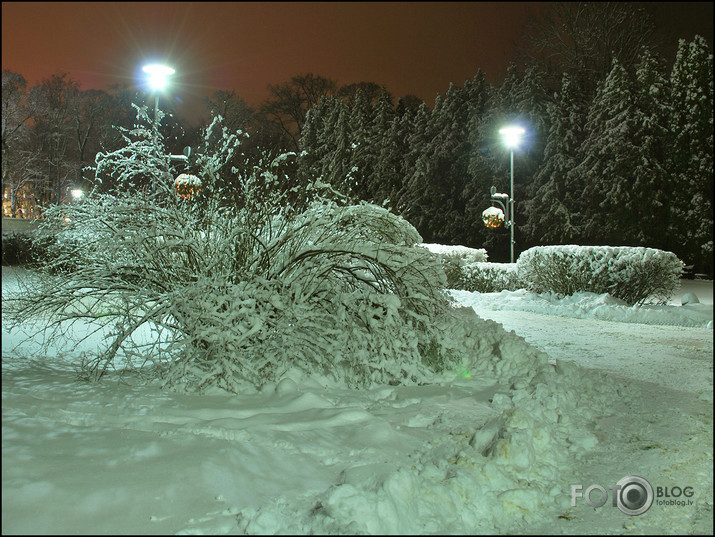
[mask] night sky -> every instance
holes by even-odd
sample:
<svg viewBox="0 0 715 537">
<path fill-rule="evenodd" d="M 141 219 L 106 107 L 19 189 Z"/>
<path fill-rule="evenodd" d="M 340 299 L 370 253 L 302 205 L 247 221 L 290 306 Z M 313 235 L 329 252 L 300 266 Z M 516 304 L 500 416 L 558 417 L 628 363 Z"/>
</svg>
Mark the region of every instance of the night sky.
<svg viewBox="0 0 715 537">
<path fill-rule="evenodd" d="M 435 95 L 445 93 L 451 81 L 460 86 L 481 68 L 493 84 L 500 81 L 513 54 L 513 43 L 519 39 L 529 15 L 537 16 L 549 3 L 519 2 L 378 2 L 337 3 L 263 2 L 139 3 L 2 2 L 2 68 L 23 74 L 31 87 L 56 72 L 67 72 L 85 89 L 106 89 L 109 84 L 123 82 L 140 88 L 145 78 L 140 66 L 152 61 L 162 61 L 176 68 L 169 97 L 182 104 L 176 110 L 190 116 L 201 107 L 201 98 L 221 89 L 232 90 L 254 106 L 269 96 L 267 85 L 284 83 L 297 74 L 311 73 L 335 80 L 340 85 L 365 81 L 385 85 L 395 97 L 413 93 L 433 106 Z M 643 3 L 653 11 L 660 34 L 675 51 L 678 37 L 689 39 L 698 32 L 712 43 L 713 2 L 678 2 L 669 3 Z"/>
</svg>

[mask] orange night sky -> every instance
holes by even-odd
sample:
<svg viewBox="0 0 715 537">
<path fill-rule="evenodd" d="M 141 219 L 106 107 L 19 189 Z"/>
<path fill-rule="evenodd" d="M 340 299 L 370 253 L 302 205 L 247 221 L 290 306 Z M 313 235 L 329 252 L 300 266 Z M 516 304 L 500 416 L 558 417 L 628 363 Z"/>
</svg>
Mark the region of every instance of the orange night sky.
<svg viewBox="0 0 715 537">
<path fill-rule="evenodd" d="M 527 2 L 358 2 L 339 3 L 293 2 L 2 2 L 2 68 L 21 73 L 31 86 L 57 72 L 67 72 L 85 88 L 106 89 L 109 84 L 120 82 L 141 86 L 144 76 L 140 69 L 148 61 L 161 61 L 173 66 L 177 72 L 172 79 L 172 98 L 188 107 L 200 108 L 201 99 L 220 89 L 233 90 L 250 104 L 257 105 L 268 96 L 267 85 L 284 83 L 297 74 L 311 73 L 335 80 L 340 85 L 365 81 L 384 85 L 396 97 L 412 93 L 433 105 L 436 94 L 445 94 L 450 82 L 461 85 L 481 68 L 491 83 L 500 81 L 513 54 L 513 43 L 519 39 L 529 15 L 538 15 L 549 3 Z M 662 33 L 675 49 L 678 37 L 690 38 L 698 32 L 712 42 L 712 3 L 645 3 L 653 8 Z"/>
</svg>

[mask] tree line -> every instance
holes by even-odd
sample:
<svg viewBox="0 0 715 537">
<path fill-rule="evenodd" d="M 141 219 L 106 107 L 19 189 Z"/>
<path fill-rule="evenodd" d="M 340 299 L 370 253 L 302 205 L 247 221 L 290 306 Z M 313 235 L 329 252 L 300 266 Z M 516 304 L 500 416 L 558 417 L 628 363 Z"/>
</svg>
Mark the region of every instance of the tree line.
<svg viewBox="0 0 715 537">
<path fill-rule="evenodd" d="M 481 212 L 490 205 L 490 187 L 509 193 L 510 159 L 497 131 L 512 122 L 528 130 L 523 143 L 515 152 L 516 243 L 518 252 L 535 245 L 558 244 L 645 246 L 672 251 L 698 271 L 713 275 L 713 70 L 711 49 L 703 37 L 679 41 L 675 60 L 670 68 L 652 43 L 649 19 L 627 4 L 559 4 L 532 28 L 533 32 L 521 50 L 524 62 L 511 65 L 501 85 L 489 85 L 482 70 L 459 87 L 452 84 L 431 110 L 423 102 L 414 108 L 398 98 L 396 106 L 385 88 L 378 94 L 360 91 L 352 98 L 327 97 L 310 109 L 302 129 L 300 172 L 307 177 L 320 177 L 357 199 L 386 205 L 409 220 L 428 242 L 486 247 L 493 261 L 508 261 L 509 231 L 487 229 L 481 222 Z"/>
<path fill-rule="evenodd" d="M 503 82 L 490 85 L 481 69 L 461 86 L 452 84 L 431 108 L 416 96 L 393 97 L 387 89 L 371 82 L 339 86 L 332 80 L 306 73 L 269 88 L 271 96 L 257 108 L 251 107 L 233 91 L 217 91 L 205 101 L 207 113 L 223 116 L 226 128 L 251 134 L 243 144 L 244 157 L 292 151 L 298 153 L 291 171 L 293 181 L 322 180 L 353 199 L 387 206 L 410 221 L 427 241 L 487 248 L 493 261 L 508 260 L 508 231 L 485 229 L 480 213 L 490 205 L 490 186 L 509 192 L 509 154 L 498 135 L 499 128 L 515 121 L 528 131 L 515 156 L 515 210 L 517 252 L 537 244 L 632 245 L 668 249 L 700 271 L 712 274 L 713 90 L 712 53 L 703 38 L 679 42 L 674 62 L 668 67 L 655 45 L 648 17 L 631 3 L 559 3 L 532 23 Z M 12 214 L 17 216 L 19 194 L 30 194 L 38 206 L 64 201 L 71 186 L 91 185 L 94 154 L 119 148 L 121 137 L 113 126 L 133 127 L 136 115 L 130 103 L 142 103 L 146 98 L 125 86 L 83 91 L 67 75 L 57 74 L 30 89 L 20 74 L 4 71 L 2 101 L 2 170 L 4 198 Z M 162 120 L 161 134 L 169 150 L 176 153 L 200 140 L 199 129 L 190 128 L 171 112 Z"/>
<path fill-rule="evenodd" d="M 151 97 L 125 84 L 112 85 L 108 90 L 81 90 L 78 82 L 65 73 L 55 73 L 31 88 L 22 74 L 3 69 L 2 76 L 2 176 L 4 216 L 21 217 L 37 217 L 41 207 L 66 201 L 72 189 L 86 189 L 93 186 L 95 157 L 100 152 L 109 153 L 123 146 L 122 129 L 133 129 L 138 116 L 132 105 L 147 105 Z M 227 128 L 252 134 L 245 142 L 245 151 L 256 152 L 258 147 L 269 148 L 274 152 L 290 149 L 295 135 L 283 111 L 280 100 L 281 85 L 271 89 L 279 95 L 255 110 L 233 91 L 218 90 L 203 101 L 208 116 L 221 115 Z M 197 144 L 201 138 L 202 127 L 191 126 L 175 112 L 173 102 L 162 103 L 163 117 L 159 128 L 163 144 L 172 154 L 180 154 L 183 148 Z"/>
</svg>

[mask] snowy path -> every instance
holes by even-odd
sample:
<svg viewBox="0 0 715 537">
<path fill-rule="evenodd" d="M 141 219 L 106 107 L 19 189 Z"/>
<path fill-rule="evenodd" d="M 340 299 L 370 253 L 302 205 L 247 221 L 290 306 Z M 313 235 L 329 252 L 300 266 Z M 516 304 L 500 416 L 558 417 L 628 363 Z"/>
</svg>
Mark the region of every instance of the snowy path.
<svg viewBox="0 0 715 537">
<path fill-rule="evenodd" d="M 605 321 L 594 319 L 577 319 L 568 317 L 527 312 L 496 311 L 473 307 L 478 315 L 501 323 L 506 330 L 512 330 L 556 360 L 571 361 L 581 366 L 614 374 L 633 380 L 644 381 L 668 388 L 693 393 L 713 392 L 713 329 L 676 326 L 657 326 Z"/>
<path fill-rule="evenodd" d="M 596 509 L 572 509 L 568 519 L 531 526 L 533 534 L 631 534 L 668 534 L 712 533 L 713 443 L 713 329 L 643 324 L 520 311 L 494 309 L 492 301 L 461 291 L 452 291 L 458 300 L 471 306 L 480 317 L 496 321 L 548 354 L 552 360 L 570 361 L 586 368 L 605 372 L 620 380 L 622 398 L 614 402 L 613 414 L 598 421 L 595 429 L 599 442 L 580 471 L 581 483 L 614 483 L 626 475 L 645 475 L 650 478 L 669 479 L 671 486 L 694 486 L 708 491 L 709 501 L 696 507 L 653 507 L 647 516 L 624 518 Z M 689 282 L 689 291 L 695 291 L 706 305 L 712 305 L 712 282 Z M 670 303 L 679 305 L 684 289 Z"/>
</svg>

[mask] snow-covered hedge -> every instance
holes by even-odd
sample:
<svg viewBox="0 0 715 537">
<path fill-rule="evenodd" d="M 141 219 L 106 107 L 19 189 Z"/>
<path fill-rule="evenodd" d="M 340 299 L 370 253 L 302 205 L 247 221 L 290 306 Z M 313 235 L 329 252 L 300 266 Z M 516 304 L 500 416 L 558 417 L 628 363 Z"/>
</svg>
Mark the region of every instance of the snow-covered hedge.
<svg viewBox="0 0 715 537">
<path fill-rule="evenodd" d="M 517 261 L 517 273 L 520 280 L 526 284 L 528 289 L 537 292 L 553 292 L 568 296 L 581 290 L 599 294 L 608 293 L 632 305 L 640 305 L 648 302 L 665 303 L 680 284 L 680 278 L 684 265 L 673 253 L 651 248 L 638 247 L 583 246 L 566 245 L 535 247 L 522 252 Z"/>
<path fill-rule="evenodd" d="M 469 291 L 486 293 L 495 292 L 499 292 L 504 290 L 513 291 L 524 287 L 518 276 L 516 268 L 516 264 L 504 263 L 492 263 L 485 262 L 468 264 L 461 267 L 461 278 L 457 286 L 451 288 Z"/>
<path fill-rule="evenodd" d="M 420 246 L 427 249 L 432 252 L 441 256 L 446 256 L 460 259 L 466 263 L 486 262 L 488 256 L 485 249 L 478 249 L 457 245 L 442 245 L 438 244 L 422 243 Z"/>
<path fill-rule="evenodd" d="M 488 255 L 485 249 L 476 249 L 458 245 L 446 245 L 423 243 L 419 245 L 435 254 L 443 267 L 447 278 L 447 284 L 448 288 L 453 288 L 464 289 L 464 269 L 466 265 L 477 263 L 486 263 Z"/>
</svg>

